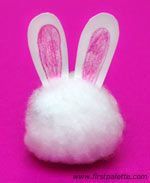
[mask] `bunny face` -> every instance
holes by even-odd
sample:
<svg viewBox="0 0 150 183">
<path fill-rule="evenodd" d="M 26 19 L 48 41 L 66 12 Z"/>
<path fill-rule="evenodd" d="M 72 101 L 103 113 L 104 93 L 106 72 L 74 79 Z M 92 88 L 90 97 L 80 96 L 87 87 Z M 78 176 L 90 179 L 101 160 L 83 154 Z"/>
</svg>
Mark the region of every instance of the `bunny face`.
<svg viewBox="0 0 150 183">
<path fill-rule="evenodd" d="M 26 115 L 26 128 L 25 143 L 29 150 L 41 159 L 55 162 L 59 162 L 72 164 L 79 163 L 90 163 L 102 158 L 105 158 L 113 153 L 117 145 L 121 140 L 124 127 L 124 123 L 122 118 L 116 101 L 114 98 L 102 85 L 108 69 L 117 43 L 119 32 L 118 25 L 114 17 L 105 13 L 99 14 L 91 19 L 90 20 L 85 27 L 81 35 L 77 55 L 76 69 L 73 75 L 69 74 L 68 69 L 68 62 L 67 49 L 64 32 L 59 21 L 54 15 L 47 13 L 40 15 L 32 20 L 28 30 L 28 34 L 29 46 L 34 63 L 36 69 L 42 82 L 43 86 L 39 89 L 35 90 L 29 100 Z"/>
</svg>

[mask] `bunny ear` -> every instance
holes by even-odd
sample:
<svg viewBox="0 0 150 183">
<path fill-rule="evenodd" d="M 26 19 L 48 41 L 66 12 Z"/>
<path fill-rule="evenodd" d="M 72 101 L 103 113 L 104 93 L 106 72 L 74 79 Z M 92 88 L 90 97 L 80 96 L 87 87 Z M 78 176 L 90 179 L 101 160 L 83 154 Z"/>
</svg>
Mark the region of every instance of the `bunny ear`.
<svg viewBox="0 0 150 183">
<path fill-rule="evenodd" d="M 96 85 L 99 89 L 102 86 L 108 70 L 115 50 L 117 45 L 119 34 L 119 28 L 117 20 L 111 15 L 106 13 L 100 13 L 89 20 L 89 21 L 86 25 L 81 35 L 78 48 L 76 64 L 75 71 L 75 77 L 79 77 L 89 81 Z"/>
<path fill-rule="evenodd" d="M 51 79 L 55 77 L 59 77 L 68 75 L 68 57 L 66 41 L 65 35 L 62 27 L 59 21 L 55 15 L 48 13 L 44 13 L 35 17 L 31 22 L 28 28 L 28 43 L 30 51 L 35 67 L 43 85 L 47 83 L 48 79 Z"/>
</svg>

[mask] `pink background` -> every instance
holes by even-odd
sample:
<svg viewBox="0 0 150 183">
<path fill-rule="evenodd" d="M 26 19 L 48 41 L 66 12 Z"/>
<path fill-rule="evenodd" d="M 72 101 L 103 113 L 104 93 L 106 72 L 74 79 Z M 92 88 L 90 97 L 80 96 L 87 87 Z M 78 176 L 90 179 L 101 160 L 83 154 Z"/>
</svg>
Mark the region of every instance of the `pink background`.
<svg viewBox="0 0 150 183">
<path fill-rule="evenodd" d="M 147 173 L 150 169 L 150 114 L 149 110 L 150 96 L 150 45 L 150 0 L 88 0 L 84 1 L 78 0 L 66 0 L 62 1 L 58 0 L 35 0 L 14 0 L 10 1 L 0 1 L 0 82 L 1 86 L 0 93 L 0 182 L 7 183 L 15 182 L 16 183 L 46 183 L 51 182 L 55 183 L 59 182 L 69 183 L 73 182 L 72 176 L 75 174 L 92 174 L 96 172 L 99 174 L 106 173 L 131 173 L 135 172 L 142 173 Z M 33 17 L 38 14 L 47 11 L 51 12 L 57 15 L 61 21 L 65 30 L 68 44 L 70 63 L 70 70 L 73 70 L 74 66 L 77 46 L 80 34 L 85 24 L 90 17 L 100 12 L 105 11 L 114 14 L 119 21 L 120 25 L 120 40 L 110 69 L 106 79 L 105 83 L 119 102 L 122 113 L 126 122 L 126 129 L 123 142 L 118 149 L 114 157 L 110 160 L 105 162 L 100 161 L 91 165 L 85 166 L 71 166 L 50 164 L 39 161 L 28 152 L 25 147 L 23 142 L 24 132 L 24 114 L 28 97 L 30 96 L 32 91 L 40 85 L 40 81 L 34 68 L 27 45 L 27 40 L 26 36 L 28 24 Z"/>
</svg>

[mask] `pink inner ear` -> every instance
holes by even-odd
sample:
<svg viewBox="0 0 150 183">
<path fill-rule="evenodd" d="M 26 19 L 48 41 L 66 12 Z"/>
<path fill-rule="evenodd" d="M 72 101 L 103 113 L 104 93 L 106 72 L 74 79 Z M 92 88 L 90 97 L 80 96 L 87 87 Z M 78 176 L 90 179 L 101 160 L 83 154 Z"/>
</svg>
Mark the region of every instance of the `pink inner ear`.
<svg viewBox="0 0 150 183">
<path fill-rule="evenodd" d="M 60 77 L 61 75 L 62 65 L 61 48 L 61 40 L 60 35 L 57 29 L 57 28 L 52 25 L 44 25 L 40 30 L 38 36 L 38 43 L 39 53 L 42 65 L 43 68 L 47 78 Z"/>
<path fill-rule="evenodd" d="M 90 40 L 89 46 L 86 55 L 85 60 L 83 65 L 83 69 L 82 75 L 83 79 L 87 80 L 93 83 L 95 83 L 97 79 L 101 69 L 106 55 L 109 47 L 110 37 L 109 32 L 104 28 L 100 28 L 94 32 Z"/>
</svg>

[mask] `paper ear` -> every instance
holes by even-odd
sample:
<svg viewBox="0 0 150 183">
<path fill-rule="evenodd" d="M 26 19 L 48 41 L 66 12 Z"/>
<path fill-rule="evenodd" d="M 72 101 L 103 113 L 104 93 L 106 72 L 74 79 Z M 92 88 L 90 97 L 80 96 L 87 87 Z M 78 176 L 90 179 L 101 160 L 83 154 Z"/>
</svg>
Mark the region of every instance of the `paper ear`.
<svg viewBox="0 0 150 183">
<path fill-rule="evenodd" d="M 35 67 L 43 85 L 50 79 L 55 77 L 59 77 L 68 75 L 68 57 L 66 41 L 65 35 L 62 27 L 59 21 L 55 15 L 48 13 L 44 13 L 35 17 L 31 22 L 28 28 L 28 43 L 30 51 Z"/>
<path fill-rule="evenodd" d="M 108 70 L 115 50 L 117 45 L 119 34 L 119 28 L 117 20 L 111 15 L 106 13 L 100 13 L 90 19 L 86 25 L 81 35 L 78 48 L 77 55 L 75 71 L 75 77 L 79 77 L 89 81 L 96 85 L 99 89 L 102 86 Z"/>
</svg>

